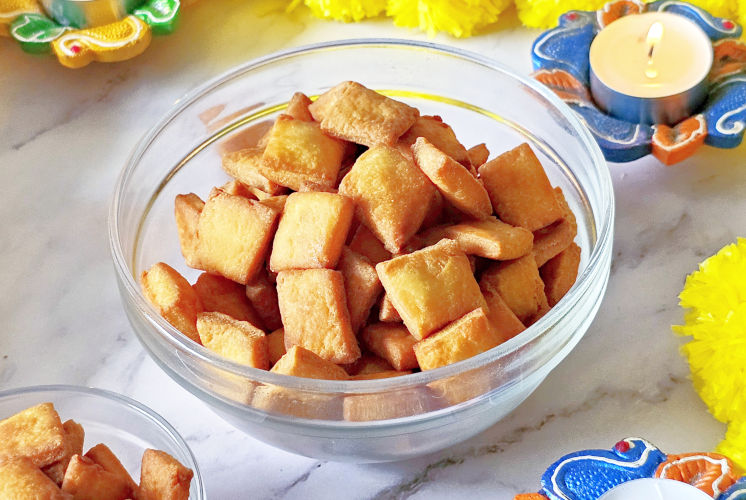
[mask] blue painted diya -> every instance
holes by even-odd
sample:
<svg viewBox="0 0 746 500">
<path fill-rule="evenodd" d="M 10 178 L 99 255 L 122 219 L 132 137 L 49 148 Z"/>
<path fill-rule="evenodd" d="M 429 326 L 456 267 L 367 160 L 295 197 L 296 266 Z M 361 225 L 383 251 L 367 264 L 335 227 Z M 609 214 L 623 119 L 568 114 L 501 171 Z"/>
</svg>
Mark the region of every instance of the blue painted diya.
<svg viewBox="0 0 746 500">
<path fill-rule="evenodd" d="M 615 162 L 628 162 L 652 154 L 666 165 L 676 164 L 694 154 L 702 144 L 720 148 L 734 148 L 741 144 L 746 127 L 746 42 L 739 41 L 743 29 L 732 20 L 714 17 L 704 10 L 688 3 L 676 0 L 658 0 L 647 4 L 634 0 L 615 0 L 596 11 L 570 11 L 560 16 L 558 27 L 545 32 L 536 39 L 532 47 L 533 77 L 550 88 L 574 110 L 590 130 L 608 161 Z M 607 114 L 594 102 L 590 90 L 590 47 L 597 33 L 612 22 L 624 16 L 640 14 L 644 12 L 667 12 L 684 16 L 698 25 L 712 41 L 714 54 L 713 65 L 707 79 L 707 99 L 698 113 L 685 119 L 673 126 L 661 123 L 651 125 L 626 121 Z"/>
</svg>

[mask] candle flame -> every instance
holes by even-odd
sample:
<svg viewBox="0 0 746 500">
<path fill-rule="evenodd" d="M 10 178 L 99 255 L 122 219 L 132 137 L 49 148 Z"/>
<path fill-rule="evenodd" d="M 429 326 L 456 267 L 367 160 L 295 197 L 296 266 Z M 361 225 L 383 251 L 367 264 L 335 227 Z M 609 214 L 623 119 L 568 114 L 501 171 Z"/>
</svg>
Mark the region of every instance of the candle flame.
<svg viewBox="0 0 746 500">
<path fill-rule="evenodd" d="M 645 71 L 645 75 L 649 78 L 655 78 L 658 76 L 658 72 L 653 63 L 653 57 L 656 46 L 660 43 L 663 35 L 663 24 L 657 20 L 650 27 L 646 38 L 646 42 L 649 48 L 648 53 L 648 66 Z"/>
</svg>

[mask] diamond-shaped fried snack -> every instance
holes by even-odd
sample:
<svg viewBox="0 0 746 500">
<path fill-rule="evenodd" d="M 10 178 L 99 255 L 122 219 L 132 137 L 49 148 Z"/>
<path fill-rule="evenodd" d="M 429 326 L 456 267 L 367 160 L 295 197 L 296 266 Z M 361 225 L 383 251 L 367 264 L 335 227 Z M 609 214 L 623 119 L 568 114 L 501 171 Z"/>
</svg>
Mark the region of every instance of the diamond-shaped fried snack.
<svg viewBox="0 0 746 500">
<path fill-rule="evenodd" d="M 73 500 L 73 497 L 62 492 L 56 484 L 36 466 L 32 460 L 24 457 L 10 459 L 0 463 L 0 498 L 10 500 Z"/>
<path fill-rule="evenodd" d="M 495 260 L 512 260 L 528 254 L 532 250 L 533 234 L 524 228 L 511 226 L 493 217 L 479 221 L 475 221 L 444 227 L 442 231 L 442 235 L 457 242 L 460 248 L 467 254 Z"/>
<path fill-rule="evenodd" d="M 318 124 L 297 119 L 284 115 L 280 115 L 271 130 L 259 169 L 260 173 L 274 182 L 297 191 L 306 180 L 327 187 L 334 187 L 345 150 L 345 143 L 322 132 Z"/>
<path fill-rule="evenodd" d="M 471 164 L 466 148 L 458 141 L 454 132 L 450 126 L 443 122 L 440 116 L 420 116 L 411 128 L 400 138 L 400 142 L 409 146 L 413 145 L 418 138 L 422 137 L 438 149 L 462 165 L 467 166 Z"/>
<path fill-rule="evenodd" d="M 262 174 L 262 160 L 264 149 L 257 147 L 251 147 L 223 155 L 222 160 L 222 166 L 224 171 L 229 175 L 243 184 L 273 195 L 281 192 L 285 188 L 277 183 L 270 180 Z"/>
<path fill-rule="evenodd" d="M 397 253 L 418 230 L 428 210 L 428 202 L 435 188 L 423 173 L 394 147 L 378 146 L 368 150 L 358 158 L 352 169 L 342 181 L 339 187 L 339 193 L 349 197 L 355 202 L 357 218 L 375 234 L 389 252 Z"/>
<path fill-rule="evenodd" d="M 389 362 L 393 368 L 399 371 L 413 369 L 419 367 L 414 352 L 413 347 L 417 341 L 402 324 L 380 323 L 376 323 L 367 326 L 361 333 L 361 340 L 366 347 L 372 352 Z"/>
<path fill-rule="evenodd" d="M 218 312 L 226 314 L 237 320 L 246 321 L 261 329 L 263 324 L 258 314 L 252 306 L 245 292 L 245 287 L 233 281 L 218 275 L 207 273 L 202 273 L 192 287 L 200 298 L 205 312 Z"/>
<path fill-rule="evenodd" d="M 270 279 L 266 269 L 261 269 L 255 277 L 246 285 L 245 292 L 254 309 L 260 317 L 264 326 L 269 330 L 274 330 L 282 328 L 282 323 L 277 295 L 277 291 L 275 285 Z"/>
<path fill-rule="evenodd" d="M 472 272 L 469 260 L 454 241 L 445 239 L 432 246 L 378 264 L 376 268 L 387 295 L 400 315 L 407 328 L 416 339 L 420 340 L 452 321 L 477 308 L 487 306 Z"/>
<path fill-rule="evenodd" d="M 544 289 L 550 307 L 554 307 L 559 301 L 569 290 L 576 281 L 581 255 L 581 248 L 573 242 L 569 247 L 551 259 L 540 268 L 540 274 L 545 286 Z"/>
<path fill-rule="evenodd" d="M 302 92 L 295 92 L 289 101 L 285 114 L 299 120 L 311 122 L 313 118 L 308 108 L 312 101 Z"/>
<path fill-rule="evenodd" d="M 480 282 L 480 288 L 485 299 L 488 307 L 486 314 L 492 327 L 500 339 L 501 343 L 508 340 L 524 330 L 525 326 L 516 316 L 505 303 L 498 293 L 494 284 L 488 275 L 486 279 L 484 277 Z"/>
<path fill-rule="evenodd" d="M 363 375 L 369 375 L 393 370 L 393 368 L 389 362 L 379 356 L 372 354 L 366 353 L 353 363 L 342 366 L 348 374 L 352 376 Z"/>
<path fill-rule="evenodd" d="M 137 492 L 137 485 L 128 472 L 113 452 L 105 444 L 98 444 L 86 452 L 85 457 L 99 465 L 106 471 L 122 479 L 130 488 L 132 492 Z"/>
<path fill-rule="evenodd" d="M 439 190 L 448 201 L 459 210 L 476 219 L 483 219 L 492 214 L 492 206 L 487 192 L 481 182 L 477 179 L 463 166 L 431 144 L 427 139 L 419 137 L 412 147 L 416 164 Z"/>
<path fill-rule="evenodd" d="M 328 361 L 341 364 L 354 362 L 360 355 L 360 350 L 354 333 L 351 327 L 349 314 L 346 303 L 346 295 L 343 276 L 340 272 L 326 269 L 280 271 L 277 278 L 277 287 L 280 309 L 284 326 L 286 347 L 297 345 L 309 350 Z"/>
<path fill-rule="evenodd" d="M 485 144 L 481 143 L 467 150 L 467 154 L 472 167 L 477 168 L 488 161 L 489 155 L 489 151 Z"/>
<path fill-rule="evenodd" d="M 148 300 L 169 323 L 191 339 L 199 343 L 199 338 L 196 327 L 197 314 L 203 311 L 203 306 L 199 297 L 187 280 L 174 269 L 163 262 L 155 263 L 149 270 L 142 272 L 140 282 L 143 293 Z"/>
<path fill-rule="evenodd" d="M 446 209 L 446 203 L 442 194 L 437 190 L 435 190 L 432 197 L 428 203 L 428 209 L 421 225 L 421 230 L 432 227 L 441 222 Z"/>
<path fill-rule="evenodd" d="M 280 328 L 267 335 L 268 350 L 270 366 L 273 366 L 286 352 L 284 341 L 284 328 Z"/>
<path fill-rule="evenodd" d="M 339 420 L 342 415 L 342 398 L 336 395 L 329 395 L 274 386 L 264 385 L 256 388 L 250 406 L 272 413 L 288 415 L 299 418 L 327 420 Z"/>
<path fill-rule="evenodd" d="M 379 305 L 379 321 L 384 322 L 391 322 L 398 323 L 402 322 L 402 319 L 395 307 L 386 293 L 384 293 L 381 298 Z"/>
<path fill-rule="evenodd" d="M 464 360 L 486 351 L 498 345 L 500 340 L 492 328 L 488 320 L 484 309 L 480 308 L 465 315 L 434 334 L 414 345 L 414 351 L 421 370 L 433 369 Z"/>
<path fill-rule="evenodd" d="M 205 203 L 194 193 L 176 195 L 174 209 L 177 230 L 182 253 L 188 266 L 196 269 L 200 269 L 199 258 L 197 253 L 198 241 L 198 224 L 200 215 Z"/>
<path fill-rule="evenodd" d="M 524 325 L 530 325 L 536 318 L 538 314 L 548 309 L 546 297 L 544 291 L 544 284 L 541 279 L 534 257 L 530 254 L 518 259 L 494 264 L 484 271 L 481 278 L 482 287 L 491 289 L 498 293 L 505 303 Z"/>
<path fill-rule="evenodd" d="M 535 231 L 556 221 L 562 217 L 562 211 L 551 185 L 541 164 L 528 144 L 524 143 L 519 146 L 503 154 L 479 167 L 479 174 L 489 195 L 493 208 L 500 219 L 509 224 L 526 228 L 531 231 Z"/>
<path fill-rule="evenodd" d="M 242 284 L 249 282 L 262 266 L 274 233 L 278 212 L 260 202 L 221 192 L 217 192 L 214 196 L 210 197 L 206 203 L 199 220 L 199 244 L 198 251 L 200 262 L 205 271 L 215 273 Z"/>
<path fill-rule="evenodd" d="M 352 421 L 367 421 L 400 418 L 424 413 L 435 410 L 432 394 L 425 388 L 417 387 L 414 388 L 375 394 L 364 394 L 344 397 L 343 414 L 345 420 Z"/>
<path fill-rule="evenodd" d="M 75 454 L 67 467 L 62 485 L 62 491 L 70 494 L 77 500 L 97 500 L 101 499 L 124 500 L 131 498 L 133 494 L 130 486 L 125 479 L 107 471 L 92 460 Z"/>
<path fill-rule="evenodd" d="M 365 226 L 360 224 L 355 231 L 353 237 L 350 242 L 349 247 L 351 250 L 365 257 L 374 265 L 385 260 L 389 260 L 392 255 L 369 229 Z"/>
<path fill-rule="evenodd" d="M 24 410 L 0 422 L 0 462 L 15 458 L 24 457 L 28 458 L 38 467 L 44 467 L 62 458 L 65 453 L 65 432 L 61 420 L 52 403 L 43 403 Z"/>
<path fill-rule="evenodd" d="M 237 363 L 265 370 L 269 369 L 269 357 L 267 341 L 265 333 L 247 321 L 240 321 L 219 312 L 207 312 L 199 315 L 197 321 L 197 328 L 203 345 L 218 354 Z"/>
<path fill-rule="evenodd" d="M 314 353 L 301 347 L 296 345 L 289 348 L 287 351 L 273 367 L 272 372 L 301 377 L 318 379 L 339 380 L 344 380 L 348 378 L 348 374 L 344 369 L 337 365 L 320 357 Z"/>
<path fill-rule="evenodd" d="M 254 193 L 256 190 L 256 188 L 250 187 L 243 184 L 241 182 L 234 179 L 224 184 L 217 189 L 225 193 L 232 195 L 244 197 L 250 199 L 259 199 Z M 266 197 L 271 196 L 265 193 Z"/>
<path fill-rule="evenodd" d="M 270 261 L 270 269 L 276 272 L 290 269 L 335 268 L 341 254 L 354 213 L 354 203 L 347 197 L 337 194 L 318 192 L 300 192 L 289 195 L 274 239 Z"/>
<path fill-rule="evenodd" d="M 173 457 L 167 453 L 159 450 L 147 449 L 144 453 L 142 458 L 140 483 L 137 500 L 188 500 L 191 481 L 194 475 L 192 470 L 186 467 Z"/>
<path fill-rule="evenodd" d="M 557 255 L 569 246 L 573 241 L 577 233 L 577 223 L 574 215 L 566 201 L 561 188 L 557 187 L 554 190 L 559 204 L 562 210 L 563 214 L 562 218 L 553 224 L 544 228 L 537 230 L 534 234 L 534 243 L 533 254 L 539 267 L 543 266 L 547 261 Z"/>
<path fill-rule="evenodd" d="M 419 114 L 418 110 L 403 103 L 386 97 L 355 82 L 348 81 L 339 84 L 321 95 L 309 108 L 314 119 L 320 123 L 323 130 L 334 136 L 371 147 L 380 144 L 391 145 L 414 124 Z"/>
<path fill-rule="evenodd" d="M 371 309 L 376 302 L 383 289 L 374 266 L 364 257 L 345 247 L 342 252 L 338 268 L 343 275 L 348 309 L 353 331 L 357 332 L 367 318 Z"/>
<path fill-rule="evenodd" d="M 63 428 L 65 432 L 65 453 L 61 459 L 43 468 L 42 471 L 56 483 L 61 486 L 63 480 L 65 471 L 73 455 L 82 454 L 85 434 L 82 426 L 73 420 L 69 420 L 63 423 Z"/>
</svg>

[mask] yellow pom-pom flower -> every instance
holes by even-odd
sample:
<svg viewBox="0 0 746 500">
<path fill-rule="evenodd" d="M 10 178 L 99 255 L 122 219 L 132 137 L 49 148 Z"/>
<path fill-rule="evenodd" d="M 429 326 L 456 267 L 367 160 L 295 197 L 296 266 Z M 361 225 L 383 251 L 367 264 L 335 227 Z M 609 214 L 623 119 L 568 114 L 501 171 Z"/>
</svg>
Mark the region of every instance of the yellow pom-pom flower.
<svg viewBox="0 0 746 500">
<path fill-rule="evenodd" d="M 596 10 L 604 6 L 607 0 L 515 0 L 519 18 L 525 26 L 535 28 L 548 28 L 556 26 L 561 15 L 571 10 L 585 10 L 587 11 Z"/>
<path fill-rule="evenodd" d="M 426 32 L 431 36 L 438 32 L 446 32 L 456 37 L 468 37 L 474 34 L 474 31 L 497 21 L 498 17 L 510 4 L 510 0 L 389 0 L 386 9 L 387 15 L 391 16 L 397 26 L 410 27 L 417 27 Z"/>
<path fill-rule="evenodd" d="M 746 421 L 739 421 L 730 423 L 724 440 L 718 446 L 716 451 L 728 457 L 742 469 L 746 471 Z"/>
<path fill-rule="evenodd" d="M 345 22 L 356 22 L 369 17 L 375 17 L 383 13 L 386 7 L 386 0 L 304 0 L 304 2 L 310 9 L 314 15 L 320 18 L 332 19 Z M 299 4 L 301 0 L 296 0 L 289 6 L 288 10 L 292 10 Z"/>
<path fill-rule="evenodd" d="M 678 334 L 692 337 L 691 341 L 682 347 L 683 354 L 688 358 L 695 388 L 715 418 L 731 425 L 734 430 L 730 431 L 727 443 L 740 442 L 742 453 L 746 453 L 746 431 L 743 426 L 746 421 L 746 251 L 746 239 L 740 237 L 736 243 L 727 246 L 700 264 L 699 269 L 687 277 L 684 288 L 679 297 L 681 306 L 687 309 L 684 325 L 672 327 Z M 746 456 L 741 455 L 742 463 Z M 732 452 L 725 454 L 732 456 Z"/>
</svg>

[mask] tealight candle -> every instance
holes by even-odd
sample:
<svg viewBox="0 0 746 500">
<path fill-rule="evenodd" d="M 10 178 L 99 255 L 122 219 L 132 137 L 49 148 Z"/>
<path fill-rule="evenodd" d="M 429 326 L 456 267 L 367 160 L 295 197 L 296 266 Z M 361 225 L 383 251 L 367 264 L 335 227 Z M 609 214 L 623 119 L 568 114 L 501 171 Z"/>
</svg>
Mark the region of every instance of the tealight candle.
<svg viewBox="0 0 746 500">
<path fill-rule="evenodd" d="M 597 104 L 606 112 L 621 119 L 637 123 L 657 123 L 674 124 L 695 113 L 707 97 L 707 77 L 713 62 L 712 43 L 703 30 L 692 21 L 683 16 L 665 12 L 653 12 L 626 16 L 616 20 L 598 33 L 590 47 L 591 92 Z"/>
<path fill-rule="evenodd" d="M 669 479 L 649 478 L 628 481 L 610 489 L 597 500 L 712 500 L 711 496 L 689 484 Z"/>
</svg>

